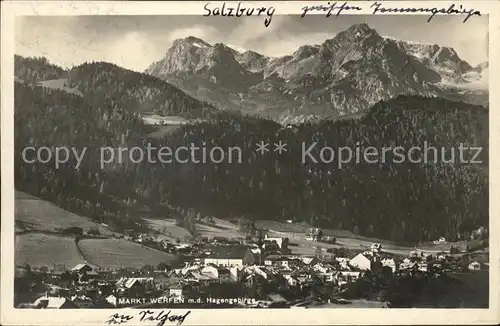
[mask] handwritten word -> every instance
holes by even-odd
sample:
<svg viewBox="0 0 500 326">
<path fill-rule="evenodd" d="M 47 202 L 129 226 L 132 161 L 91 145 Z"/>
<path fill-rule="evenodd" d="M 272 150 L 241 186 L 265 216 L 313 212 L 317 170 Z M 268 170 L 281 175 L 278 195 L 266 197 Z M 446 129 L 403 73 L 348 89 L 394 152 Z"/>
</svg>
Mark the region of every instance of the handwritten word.
<svg viewBox="0 0 500 326">
<path fill-rule="evenodd" d="M 141 315 L 140 321 L 158 321 L 157 326 L 163 326 L 167 320 L 171 322 L 173 322 L 177 321 L 177 325 L 181 325 L 185 320 L 187 316 L 192 312 L 190 311 L 189 311 L 183 315 L 170 315 L 171 311 L 170 309 L 165 315 L 164 310 L 163 310 L 158 313 L 149 310 L 145 310 L 138 313 Z"/>
<path fill-rule="evenodd" d="M 338 17 L 344 10 L 348 11 L 349 10 L 354 10 L 361 11 L 362 9 L 361 7 L 348 5 L 346 1 L 341 5 L 337 5 L 337 2 L 332 3 L 328 2 L 328 4 L 324 5 L 306 6 L 302 8 L 302 13 L 301 18 L 305 17 L 308 12 L 311 11 L 320 11 L 327 12 L 326 17 L 330 17 L 336 10 L 336 16 Z"/>
<path fill-rule="evenodd" d="M 459 6 L 459 9 L 455 9 L 455 4 L 450 5 L 448 8 L 435 8 L 437 7 L 429 8 L 386 8 L 382 7 L 382 4 L 378 2 L 374 2 L 370 7 L 374 9 L 372 14 L 374 15 L 379 12 L 382 13 L 389 12 L 404 13 L 427 12 L 432 14 L 426 22 L 430 22 L 434 17 L 438 13 L 451 15 L 452 14 L 458 14 L 467 15 L 463 22 L 465 23 L 469 18 L 475 15 L 481 16 L 481 12 L 474 9 L 464 9 L 462 5 Z"/>
<path fill-rule="evenodd" d="M 270 25 L 273 15 L 275 11 L 275 8 L 271 6 L 270 7 L 248 8 L 242 7 L 241 2 L 238 3 L 236 8 L 232 7 L 226 7 L 226 3 L 224 2 L 221 7 L 216 7 L 212 9 L 209 8 L 210 3 L 205 3 L 204 9 L 209 13 L 202 15 L 206 17 L 211 15 L 216 16 L 236 17 L 240 17 L 244 15 L 249 16 L 254 15 L 254 11 L 257 16 L 261 16 L 265 12 L 268 17 L 264 22 L 265 27 L 268 27 Z"/>
<path fill-rule="evenodd" d="M 105 322 L 109 325 L 114 324 L 120 324 L 128 322 L 128 321 L 133 319 L 133 317 L 132 316 L 115 313 L 116 314 L 111 315 L 107 321 Z"/>
</svg>

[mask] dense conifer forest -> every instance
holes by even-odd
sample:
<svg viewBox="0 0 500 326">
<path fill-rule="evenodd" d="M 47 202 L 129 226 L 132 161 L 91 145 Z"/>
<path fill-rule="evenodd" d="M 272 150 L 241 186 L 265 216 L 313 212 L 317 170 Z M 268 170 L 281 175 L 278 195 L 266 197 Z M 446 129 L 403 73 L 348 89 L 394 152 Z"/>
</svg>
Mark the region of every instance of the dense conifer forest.
<svg viewBox="0 0 500 326">
<path fill-rule="evenodd" d="M 117 202 L 144 204 L 160 215 L 169 215 L 166 204 L 221 218 L 233 218 L 305 221 L 317 226 L 350 230 L 358 234 L 406 242 L 429 241 L 444 235 L 447 239 L 458 239 L 479 226 L 488 224 L 488 112 L 486 108 L 435 98 L 402 96 L 376 104 L 361 120 L 324 121 L 317 124 L 308 123 L 289 128 L 261 118 L 216 114 L 211 104 L 199 102 L 156 78 L 123 70 L 113 65 L 94 63 L 75 68 L 68 73 L 68 86 L 77 87 L 85 95 L 81 97 L 61 91 L 16 82 L 15 95 L 15 166 L 16 188 L 52 201 L 63 208 L 100 220 L 105 216 L 133 220 L 137 218 L 131 205 L 123 206 Z M 435 148 L 457 148 L 461 144 L 484 147 L 481 156 L 482 164 L 446 163 L 395 163 L 395 157 L 389 155 L 384 163 L 350 162 L 339 168 L 336 161 L 328 164 L 301 161 L 302 142 L 308 146 L 316 141 L 318 151 L 322 146 L 360 148 L 371 146 L 377 148 L 401 146 L 407 150 L 414 146 L 424 147 L 424 141 Z M 145 147 L 147 143 L 174 148 L 183 145 L 238 147 L 242 150 L 242 163 L 133 163 L 127 160 L 100 167 L 99 148 L 107 146 Z M 57 170 L 52 163 L 29 164 L 22 161 L 21 153 L 25 146 L 64 146 L 82 151 L 86 146 L 85 159 L 76 171 L 74 158 Z M 139 117 L 139 112 L 158 107 L 165 114 L 177 114 L 187 117 L 205 117 L 205 121 L 183 126 L 162 138 L 150 139 Z M 39 69 L 45 63 L 33 60 L 34 70 L 17 68 L 19 78 L 31 81 L 59 77 L 62 72 L 55 68 Z M 254 152 L 259 141 L 271 142 L 271 152 L 263 155 Z M 272 151 L 272 142 L 287 142 L 287 152 L 280 155 Z M 211 115 L 205 115 L 202 110 L 209 110 Z"/>
</svg>

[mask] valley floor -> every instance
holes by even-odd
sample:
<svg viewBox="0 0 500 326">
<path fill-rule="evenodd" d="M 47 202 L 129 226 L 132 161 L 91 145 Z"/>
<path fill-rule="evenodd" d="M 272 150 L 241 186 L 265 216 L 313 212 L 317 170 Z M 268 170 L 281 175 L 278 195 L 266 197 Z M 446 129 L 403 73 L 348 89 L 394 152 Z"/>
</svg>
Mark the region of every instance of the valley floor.
<svg viewBox="0 0 500 326">
<path fill-rule="evenodd" d="M 87 218 L 66 211 L 49 202 L 45 201 L 22 192 L 16 191 L 15 213 L 16 217 L 16 264 L 40 264 L 45 265 L 64 264 L 71 265 L 87 260 L 92 263 L 101 264 L 110 268 L 116 268 L 133 265 L 156 264 L 160 261 L 168 261 L 172 259 L 170 254 L 143 246 L 125 239 L 116 239 L 111 237 L 119 234 L 102 225 Z M 464 247 L 465 243 L 428 244 L 415 246 L 399 245 L 386 240 L 363 237 L 344 230 L 324 230 L 326 234 L 335 236 L 337 240 L 335 244 L 319 243 L 306 240 L 305 233 L 310 226 L 303 223 L 290 224 L 273 221 L 257 221 L 257 227 L 269 230 L 269 236 L 288 237 L 293 245 L 290 247 L 292 254 L 303 255 L 314 255 L 316 247 L 327 249 L 345 247 L 351 250 L 363 251 L 369 249 L 372 243 L 381 243 L 385 252 L 397 255 L 407 255 L 411 250 L 420 249 L 432 253 L 450 250 L 451 245 Z M 155 233 L 158 240 L 165 239 L 171 241 L 191 242 L 192 237 L 187 230 L 177 225 L 174 219 L 154 218 L 142 218 Z M 235 223 L 215 218 L 215 225 L 197 224 L 197 229 L 201 237 L 216 237 L 239 238 L 243 237 Z M 77 241 L 73 238 L 60 235 L 56 230 L 75 226 L 86 228 L 97 228 L 104 239 L 88 239 Z"/>
</svg>

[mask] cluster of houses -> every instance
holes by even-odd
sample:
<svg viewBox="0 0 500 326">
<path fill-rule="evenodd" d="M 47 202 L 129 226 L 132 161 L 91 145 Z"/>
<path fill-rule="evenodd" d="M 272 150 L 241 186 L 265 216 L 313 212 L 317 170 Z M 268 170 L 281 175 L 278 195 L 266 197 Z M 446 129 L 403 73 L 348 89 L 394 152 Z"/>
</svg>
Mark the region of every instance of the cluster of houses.
<svg viewBox="0 0 500 326">
<path fill-rule="evenodd" d="M 259 245 L 250 241 L 245 242 L 220 239 L 202 239 L 200 243 L 190 244 L 173 244 L 167 241 L 158 242 L 165 251 L 174 250 L 178 253 L 185 253 L 183 266 L 165 266 L 161 269 L 151 270 L 136 270 L 128 269 L 112 270 L 100 268 L 86 262 L 64 271 L 36 271 L 19 268 L 16 277 L 17 306 L 21 308 L 85 308 L 94 307 L 145 306 L 156 298 L 163 298 L 162 304 L 185 303 L 186 298 L 222 298 L 235 295 L 257 299 L 267 303 L 289 303 L 301 296 L 309 295 L 311 287 L 322 288 L 328 296 L 334 291 L 340 293 L 367 273 L 388 273 L 392 275 L 411 274 L 417 271 L 437 275 L 461 268 L 450 254 L 442 253 L 433 255 L 420 251 L 411 251 L 407 258 L 396 257 L 384 252 L 381 245 L 377 243 L 372 244 L 370 249 L 362 252 L 349 252 L 310 256 L 290 254 L 288 238 L 270 237 L 266 235 Z M 139 235 L 132 240 L 144 244 L 156 241 L 146 235 Z M 309 234 L 314 241 L 322 241 L 321 229 L 312 229 Z M 473 260 L 468 266 L 468 270 L 480 270 L 485 266 Z"/>
</svg>

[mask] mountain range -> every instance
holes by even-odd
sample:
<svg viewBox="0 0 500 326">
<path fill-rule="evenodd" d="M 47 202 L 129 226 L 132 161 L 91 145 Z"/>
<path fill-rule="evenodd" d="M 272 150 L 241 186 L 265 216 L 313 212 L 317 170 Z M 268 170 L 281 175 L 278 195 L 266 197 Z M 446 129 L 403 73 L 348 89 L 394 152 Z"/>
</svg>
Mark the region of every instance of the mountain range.
<svg viewBox="0 0 500 326">
<path fill-rule="evenodd" d="M 15 188 L 55 203 L 71 212 L 91 217 L 100 223 L 112 223 L 124 229 L 136 228 L 145 206 L 156 216 L 172 217 L 166 207 L 177 207 L 177 212 L 191 210 L 207 216 L 236 217 L 252 220 L 304 221 L 313 226 L 346 230 L 363 235 L 399 241 L 427 241 L 443 236 L 451 241 L 482 225 L 488 225 L 488 108 L 464 103 L 485 100 L 488 71 L 488 64 L 472 66 L 460 58 L 453 49 L 399 41 L 383 37 L 365 24 L 354 26 L 319 45 L 304 45 L 288 57 L 272 58 L 252 51 L 240 51 L 229 45 L 208 43 L 193 37 L 176 41 L 162 60 L 143 73 L 131 71 L 106 62 L 85 63 L 67 70 L 49 63 L 46 59 L 15 57 Z M 391 155 L 383 164 L 353 161 L 339 169 L 336 165 L 301 161 L 302 144 L 318 143 L 314 157 L 320 155 L 320 143 L 336 148 L 423 148 L 426 142 L 437 148 L 455 148 L 459 144 L 482 147 L 481 164 L 409 162 L 396 163 Z M 242 149 L 242 164 L 209 163 L 154 164 L 144 161 L 137 165 L 131 160 L 102 167 L 101 149 L 105 146 L 145 148 L 147 143 L 160 147 L 177 148 L 194 144 Z M 74 158 L 59 169 L 52 164 L 32 164 L 24 161 L 21 154 L 26 146 L 69 147 L 88 150 L 78 169 Z M 138 113 L 151 112 L 164 115 L 178 115 L 198 122 L 180 125 L 170 132 L 151 137 L 151 127 L 143 125 Z M 287 153 L 258 155 L 254 145 L 262 140 L 287 143 Z M 323 119 L 318 123 L 305 123 L 290 129 L 262 116 L 287 124 L 306 120 Z M 230 109 L 259 116 L 228 114 Z"/>
<path fill-rule="evenodd" d="M 370 107 L 381 100 L 387 100 L 399 95 L 412 95 L 444 98 L 473 104 L 488 105 L 487 66 L 486 62 L 474 67 L 460 58 L 454 49 L 433 44 L 423 44 L 403 41 L 381 36 L 366 24 L 356 24 L 317 45 L 302 45 L 292 54 L 280 57 L 271 57 L 252 51 L 244 51 L 221 43 L 211 44 L 192 36 L 174 41 L 163 59 L 150 65 L 145 72 L 173 84 L 194 98 L 212 103 L 219 108 L 263 116 L 284 123 L 294 123 L 365 112 Z"/>
<path fill-rule="evenodd" d="M 180 115 L 186 118 L 201 118 L 218 111 L 242 113 L 271 119 L 284 124 L 359 116 L 379 101 L 402 95 L 437 97 L 484 106 L 488 106 L 488 62 L 482 63 L 474 67 L 460 58 L 454 49 L 433 44 L 424 44 L 398 40 L 382 36 L 366 24 L 356 24 L 317 45 L 302 45 L 292 54 L 280 57 L 272 57 L 221 43 L 212 44 L 192 36 L 174 41 L 162 60 L 153 63 L 142 73 L 131 71 L 106 62 L 85 63 L 67 70 L 52 64 L 46 58 L 31 58 L 15 57 L 15 80 L 63 89 L 76 94 L 92 94 L 116 99 L 132 112 L 153 112 L 164 115 Z"/>
</svg>

